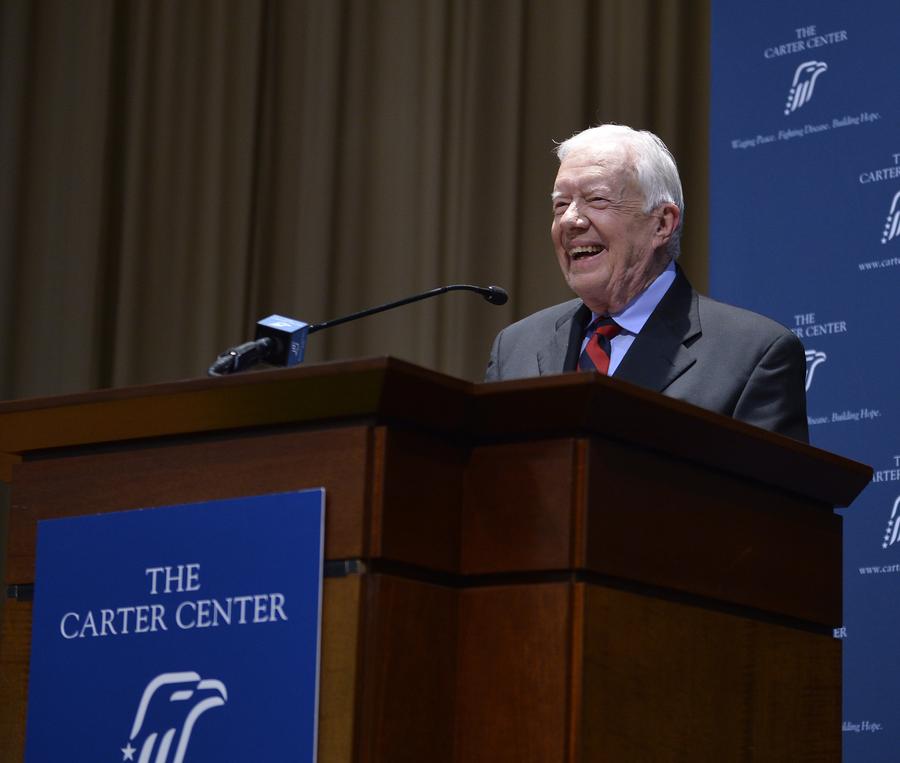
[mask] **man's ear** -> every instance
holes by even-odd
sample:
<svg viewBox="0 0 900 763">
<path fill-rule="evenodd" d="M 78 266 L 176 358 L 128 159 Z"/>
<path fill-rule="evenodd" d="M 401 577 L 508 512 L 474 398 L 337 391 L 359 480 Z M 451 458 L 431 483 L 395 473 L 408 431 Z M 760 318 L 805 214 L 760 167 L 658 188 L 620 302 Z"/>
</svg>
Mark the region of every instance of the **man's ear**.
<svg viewBox="0 0 900 763">
<path fill-rule="evenodd" d="M 658 240 L 657 246 L 667 243 L 677 229 L 681 215 L 679 208 L 676 204 L 669 202 L 665 202 L 658 207 L 653 213 L 657 223 L 655 234 Z"/>
</svg>

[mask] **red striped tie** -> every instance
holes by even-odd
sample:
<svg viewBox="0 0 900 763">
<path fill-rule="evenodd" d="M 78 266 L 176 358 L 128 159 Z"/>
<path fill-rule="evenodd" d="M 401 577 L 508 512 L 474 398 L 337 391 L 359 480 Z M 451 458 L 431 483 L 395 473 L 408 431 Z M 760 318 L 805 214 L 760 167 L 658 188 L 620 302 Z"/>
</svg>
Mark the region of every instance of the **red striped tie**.
<svg viewBox="0 0 900 763">
<path fill-rule="evenodd" d="M 608 317 L 603 317 L 592 323 L 588 330 L 593 332 L 579 359 L 578 366 L 580 371 L 597 371 L 605 376 L 608 372 L 610 360 L 611 346 L 610 340 L 621 331 L 621 327 Z"/>
</svg>

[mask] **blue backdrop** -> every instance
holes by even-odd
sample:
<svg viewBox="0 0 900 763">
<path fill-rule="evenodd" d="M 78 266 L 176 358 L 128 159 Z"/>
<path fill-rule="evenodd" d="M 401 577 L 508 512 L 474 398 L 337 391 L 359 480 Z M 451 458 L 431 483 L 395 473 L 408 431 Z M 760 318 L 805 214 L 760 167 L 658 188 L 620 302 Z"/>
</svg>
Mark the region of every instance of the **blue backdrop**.
<svg viewBox="0 0 900 763">
<path fill-rule="evenodd" d="M 718 0 L 713 7 L 712 41 L 710 290 L 713 297 L 770 315 L 800 335 L 807 351 L 807 393 L 812 444 L 873 465 L 875 480 L 844 515 L 844 626 L 834 634 L 844 642 L 844 760 L 854 762 L 896 761 L 900 755 L 900 715 L 894 695 L 900 676 L 900 653 L 894 648 L 900 628 L 900 412 L 897 382 L 900 360 L 894 335 L 900 311 L 900 100 L 897 94 L 896 31 L 900 24 L 900 6 L 896 0 L 858 4 L 828 0 L 737 2 Z"/>
</svg>

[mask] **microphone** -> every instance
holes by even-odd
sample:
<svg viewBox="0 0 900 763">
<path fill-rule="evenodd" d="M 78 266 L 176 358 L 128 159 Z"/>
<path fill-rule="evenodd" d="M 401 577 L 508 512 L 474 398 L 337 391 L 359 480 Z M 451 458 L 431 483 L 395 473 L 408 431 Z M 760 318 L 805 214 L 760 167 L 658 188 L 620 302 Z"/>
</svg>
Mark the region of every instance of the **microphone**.
<svg viewBox="0 0 900 763">
<path fill-rule="evenodd" d="M 239 345 L 220 354 L 208 370 L 208 376 L 220 376 L 239 372 L 263 362 L 281 366 L 291 366 L 302 362 L 309 328 L 308 323 L 274 314 L 258 322 L 255 340 Z"/>
<path fill-rule="evenodd" d="M 291 366 L 302 363 L 308 335 L 315 332 L 448 292 L 463 290 L 478 293 L 491 304 L 502 305 L 508 301 L 508 293 L 501 287 L 493 285 L 486 287 L 463 284 L 454 284 L 437 288 L 399 300 L 363 310 L 343 317 L 311 325 L 301 321 L 278 315 L 272 315 L 257 322 L 256 339 L 230 349 L 220 354 L 208 370 L 208 376 L 219 376 L 239 372 L 262 362 L 278 366 Z"/>
</svg>

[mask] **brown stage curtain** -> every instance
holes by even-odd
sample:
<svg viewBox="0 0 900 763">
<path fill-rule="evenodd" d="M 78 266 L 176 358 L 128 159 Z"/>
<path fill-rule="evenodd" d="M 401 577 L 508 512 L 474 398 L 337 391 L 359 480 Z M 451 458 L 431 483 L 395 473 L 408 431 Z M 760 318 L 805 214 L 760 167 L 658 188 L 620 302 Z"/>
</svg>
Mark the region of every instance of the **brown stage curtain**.
<svg viewBox="0 0 900 763">
<path fill-rule="evenodd" d="M 480 379 L 492 337 L 504 324 L 567 297 L 549 241 L 550 191 L 556 165 L 551 143 L 596 122 L 613 121 L 656 130 L 680 161 L 688 201 L 683 265 L 700 288 L 706 281 L 706 175 L 709 3 L 661 0 L 2 0 L 0 18 L 0 399 L 200 376 L 219 350 L 247 338 L 256 319 L 275 311 L 316 322 L 452 281 L 504 285 L 513 295 L 508 307 L 496 308 L 471 295 L 457 294 L 319 334 L 310 339 L 307 361 L 391 354 L 464 378 Z"/>
</svg>

